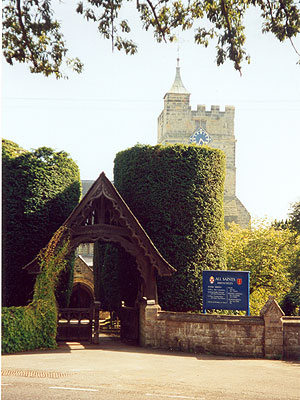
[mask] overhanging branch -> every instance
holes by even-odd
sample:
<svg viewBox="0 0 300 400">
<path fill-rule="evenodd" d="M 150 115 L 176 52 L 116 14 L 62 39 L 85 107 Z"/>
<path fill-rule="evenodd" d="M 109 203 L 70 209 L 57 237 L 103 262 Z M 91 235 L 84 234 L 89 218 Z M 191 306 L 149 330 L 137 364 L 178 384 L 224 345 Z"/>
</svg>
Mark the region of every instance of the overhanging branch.
<svg viewBox="0 0 300 400">
<path fill-rule="evenodd" d="M 17 0 L 16 3 L 18 19 L 22 33 L 22 36 L 28 50 L 31 56 L 30 58 L 35 68 L 38 69 L 38 65 L 36 61 L 35 57 L 32 51 L 25 27 L 23 23 L 22 16 L 21 4 L 21 0 Z"/>
</svg>

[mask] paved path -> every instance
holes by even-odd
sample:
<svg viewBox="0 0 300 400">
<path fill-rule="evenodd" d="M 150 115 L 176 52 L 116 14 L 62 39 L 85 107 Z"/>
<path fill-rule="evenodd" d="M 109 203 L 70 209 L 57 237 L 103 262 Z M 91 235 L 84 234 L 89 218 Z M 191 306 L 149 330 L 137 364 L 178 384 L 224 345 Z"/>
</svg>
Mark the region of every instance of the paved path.
<svg viewBox="0 0 300 400">
<path fill-rule="evenodd" d="M 274 360 L 248 359 L 203 355 L 148 349 L 125 345 L 117 341 L 102 340 L 99 346 L 72 344 L 61 344 L 58 349 L 28 352 L 2 356 L 2 400 L 19 399 L 23 400 L 48 399 L 57 399 L 152 400 L 184 399 L 191 400 L 242 400 L 300 400 L 300 362 L 286 362 Z"/>
</svg>

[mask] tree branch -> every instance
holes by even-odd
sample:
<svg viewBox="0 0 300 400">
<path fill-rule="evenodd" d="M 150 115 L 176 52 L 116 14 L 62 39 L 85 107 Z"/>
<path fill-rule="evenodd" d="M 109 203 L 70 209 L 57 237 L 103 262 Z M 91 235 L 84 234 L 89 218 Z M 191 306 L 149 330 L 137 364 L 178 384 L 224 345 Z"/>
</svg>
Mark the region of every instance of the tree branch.
<svg viewBox="0 0 300 400">
<path fill-rule="evenodd" d="M 166 44 L 166 41 L 167 43 L 165 36 L 164 30 L 163 30 L 159 21 L 156 13 L 155 8 L 150 0 L 146 0 L 151 9 L 157 25 L 158 27 L 159 32 L 161 33 L 162 37 Z"/>
<path fill-rule="evenodd" d="M 282 3 L 282 0 L 279 0 L 281 7 L 284 11 L 286 16 L 287 21 L 288 19 L 288 17 L 289 15 L 285 5 L 283 1 Z M 289 37 L 290 42 L 294 50 L 299 57 L 300 55 L 300 54 L 296 48 L 293 42 L 291 37 Z"/>
<path fill-rule="evenodd" d="M 234 50 L 235 46 L 236 47 L 232 39 L 233 36 L 232 31 L 231 25 L 228 14 L 227 9 L 226 2 L 223 0 L 221 2 L 222 6 L 221 7 L 223 15 L 225 18 L 229 34 L 230 39 L 230 43 Z M 242 75 L 241 68 L 239 64 L 235 61 L 235 68 L 239 71 L 240 75 Z"/>
<path fill-rule="evenodd" d="M 111 27 L 112 44 L 112 53 L 114 50 L 114 20 L 113 9 L 113 5 L 111 1 Z"/>
<path fill-rule="evenodd" d="M 31 60 L 34 66 L 34 67 L 38 69 L 38 65 L 36 61 L 35 57 L 33 53 L 30 45 L 25 27 L 22 20 L 21 1 L 22 0 L 17 0 L 16 2 L 17 12 L 18 18 L 22 33 L 22 36 L 27 48 L 31 56 Z"/>
<path fill-rule="evenodd" d="M 231 33 L 231 25 L 229 19 L 226 5 L 224 0 L 222 0 L 222 8 L 223 14 L 225 18 L 226 22 L 227 23 L 229 32 Z"/>
<path fill-rule="evenodd" d="M 269 6 L 269 10 L 271 18 L 271 20 L 274 27 L 276 25 L 274 19 L 272 11 L 272 6 L 270 2 L 270 0 L 267 0 L 268 6 Z"/>
</svg>

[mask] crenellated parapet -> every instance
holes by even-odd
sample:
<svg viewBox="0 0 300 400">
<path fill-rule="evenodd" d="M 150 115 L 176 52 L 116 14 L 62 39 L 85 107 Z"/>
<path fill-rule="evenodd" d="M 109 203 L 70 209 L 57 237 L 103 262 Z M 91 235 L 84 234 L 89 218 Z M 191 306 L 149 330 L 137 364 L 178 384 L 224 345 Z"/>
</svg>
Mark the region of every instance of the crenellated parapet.
<svg viewBox="0 0 300 400">
<path fill-rule="evenodd" d="M 207 116 L 214 116 L 223 117 L 227 115 L 232 115 L 234 116 L 235 111 L 235 107 L 230 105 L 226 105 L 224 111 L 220 110 L 220 106 L 218 105 L 211 105 L 211 107 L 210 109 L 206 109 L 206 105 L 197 105 L 197 109 L 192 112 L 198 114 L 196 115 Z"/>
<path fill-rule="evenodd" d="M 157 142 L 163 144 L 172 144 L 179 143 L 188 144 L 190 139 L 193 134 L 201 129 L 205 131 L 209 138 L 209 146 L 224 151 L 226 158 L 226 174 L 224 195 L 225 213 L 225 222 L 235 221 L 242 226 L 248 227 L 250 220 L 250 215 L 246 209 L 236 197 L 236 167 L 235 163 L 236 155 L 236 143 L 234 127 L 235 107 L 231 105 L 226 105 L 225 109 L 221 109 L 219 105 L 212 105 L 209 110 L 203 104 L 197 105 L 196 109 L 192 110 L 190 104 L 190 94 L 184 86 L 181 79 L 179 65 L 177 64 L 175 80 L 171 88 L 164 97 L 164 108 L 158 118 L 158 131 Z"/>
</svg>

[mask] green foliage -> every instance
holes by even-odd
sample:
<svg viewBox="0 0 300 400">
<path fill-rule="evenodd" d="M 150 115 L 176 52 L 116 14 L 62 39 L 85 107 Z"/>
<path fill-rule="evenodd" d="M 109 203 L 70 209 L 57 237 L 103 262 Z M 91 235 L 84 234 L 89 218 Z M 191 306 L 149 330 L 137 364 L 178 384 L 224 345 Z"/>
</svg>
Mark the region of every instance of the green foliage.
<svg viewBox="0 0 300 400">
<path fill-rule="evenodd" d="M 4 0 L 2 5 L 3 23 L 2 27 L 3 31 L 2 36 L 3 51 L 6 61 L 12 65 L 14 61 L 29 64 L 31 73 L 43 73 L 46 77 L 53 74 L 58 78 L 67 78 L 62 69 L 63 63 L 65 59 L 67 64 L 74 70 L 79 73 L 82 71 L 83 66 L 78 58 L 70 59 L 66 57 L 68 50 L 66 47 L 60 24 L 54 17 L 53 11 L 51 7 L 51 0 L 34 1 L 30 0 Z"/>
<path fill-rule="evenodd" d="M 3 251 L 2 258 L 2 285 L 3 305 L 8 306 L 13 305 L 17 306 L 28 304 L 28 300 L 32 297 L 34 278 L 22 269 L 25 265 L 31 261 L 48 242 L 53 234 L 65 220 L 79 201 L 80 195 L 80 179 L 78 167 L 65 152 L 55 152 L 51 149 L 44 147 L 31 152 L 25 151 L 12 142 L 4 140 L 2 142 L 3 204 L 3 213 L 2 224 L 3 236 L 2 247 Z"/>
<path fill-rule="evenodd" d="M 281 303 L 281 306 L 286 315 L 300 315 L 300 251 L 297 251 L 291 262 L 289 270 L 291 276 L 291 280 L 293 285 L 288 293 L 284 297 Z M 279 227 L 283 229 L 289 229 L 293 231 L 298 238 L 300 237 L 300 201 L 293 204 L 289 213 L 289 218 L 285 221 L 275 221 L 274 226 L 278 228 Z"/>
<path fill-rule="evenodd" d="M 300 202 L 294 202 L 296 203 L 292 204 L 291 208 L 289 211 L 289 218 L 285 220 L 281 220 L 279 221 L 275 220 L 273 223 L 273 226 L 276 227 L 280 228 L 294 230 L 299 236 L 300 232 Z"/>
<path fill-rule="evenodd" d="M 119 250 L 117 246 L 113 244 L 107 244 L 105 247 L 103 262 L 100 275 L 101 275 L 101 281 L 103 290 L 102 307 L 104 310 L 111 311 L 116 311 L 120 309 L 121 305 L 120 288 L 119 261 Z"/>
<path fill-rule="evenodd" d="M 193 29 L 195 33 L 194 38 L 196 43 L 207 47 L 211 41 L 216 45 L 216 60 L 218 65 L 222 64 L 228 59 L 233 61 L 235 69 L 240 71 L 243 60 L 250 61 L 245 48 L 245 15 L 250 6 L 255 7 L 260 10 L 262 19 L 262 33 L 270 32 L 280 41 L 291 40 L 300 33 L 300 15 L 299 4 L 298 0 L 278 1 L 255 0 L 247 1 L 237 0 L 233 2 L 212 0 L 182 2 L 177 0 L 153 1 L 148 0 L 144 2 L 136 2 L 136 10 L 141 22 L 143 29 L 152 31 L 155 39 L 159 42 L 171 42 L 176 39 L 175 31 Z M 59 22 L 55 19 L 55 15 L 51 5 L 51 0 L 36 1 L 28 0 L 3 0 L 3 51 L 7 62 L 11 64 L 15 61 L 29 63 L 31 72 L 42 73 L 47 76 L 54 74 L 57 78 L 66 77 L 62 70 L 62 64 L 64 60 L 77 72 L 82 72 L 83 65 L 78 58 L 72 59 L 67 58 L 68 50 L 65 45 Z M 100 34 L 104 38 L 112 41 L 112 48 L 125 51 L 127 55 L 137 53 L 137 44 L 130 38 L 131 28 L 128 22 L 130 16 L 131 8 L 125 0 L 82 0 L 76 6 L 76 12 L 82 15 L 86 20 L 96 23 Z"/>
<path fill-rule="evenodd" d="M 123 248 L 119 248 L 119 258 L 121 261 L 119 264 L 119 276 L 121 277 L 119 285 L 120 285 L 121 297 L 122 301 L 124 301 L 125 305 L 130 307 L 134 307 L 137 299 L 139 274 L 137 270 L 137 267 L 135 258 L 124 250 Z"/>
<path fill-rule="evenodd" d="M 72 294 L 73 286 L 74 269 L 75 261 L 75 251 L 73 251 L 66 257 L 66 266 L 63 270 L 60 275 L 59 281 L 55 293 L 56 299 L 60 308 L 65 308 L 69 306 L 70 300 Z"/>
<path fill-rule="evenodd" d="M 293 229 L 298 233 L 296 234 L 300 235 L 300 202 L 295 202 L 297 203 L 294 203 L 291 210 L 289 214 L 290 219 L 289 220 L 291 224 L 292 229 Z"/>
<path fill-rule="evenodd" d="M 120 283 L 121 279 L 119 263 L 120 257 L 120 249 L 118 245 L 111 243 L 106 243 L 98 241 L 94 245 L 93 265 L 94 277 L 95 298 L 101 302 L 101 308 L 106 311 L 118 311 L 121 306 L 121 294 Z"/>
<path fill-rule="evenodd" d="M 103 302 L 105 301 L 104 296 L 104 290 L 102 281 L 101 276 L 104 260 L 104 256 L 106 245 L 106 244 L 99 241 L 98 241 L 94 243 L 93 262 L 94 284 L 94 292 L 95 300 L 100 301 L 102 304 L 102 310 L 103 308 Z"/>
<path fill-rule="evenodd" d="M 55 290 L 59 276 L 65 267 L 67 261 L 65 259 L 68 252 L 68 241 L 66 240 L 61 243 L 61 238 L 66 228 L 61 227 L 53 236 L 46 249 L 40 252 L 39 257 L 39 264 L 42 272 L 37 276 L 34 288 L 34 293 L 32 302 L 28 306 L 22 307 L 2 307 L 2 353 L 10 353 L 40 348 L 47 348 L 56 347 L 57 311 L 56 305 Z"/>
<path fill-rule="evenodd" d="M 229 228 L 225 233 L 225 238 L 227 258 L 227 268 L 230 270 L 243 270 L 250 271 L 250 301 L 252 314 L 258 314 L 270 295 L 275 295 L 277 299 L 280 303 L 290 291 L 295 282 L 295 277 L 292 272 L 293 268 L 299 267 L 299 260 L 297 254 L 300 250 L 300 237 L 296 237 L 294 233 L 287 228 L 283 229 L 275 226 L 271 226 L 261 221 L 257 226 L 252 225 L 252 229 L 244 229 L 234 223 L 230 224 Z M 298 272 L 300 276 L 300 268 Z"/>
<path fill-rule="evenodd" d="M 23 149 L 17 144 L 9 140 L 3 139 L 2 140 L 2 156 L 5 157 L 13 158 L 18 156 L 23 153 L 26 153 L 27 151 Z"/>
<path fill-rule="evenodd" d="M 96 242 L 94 245 L 94 258 L 93 262 L 95 298 L 101 302 L 101 306 L 103 310 L 119 312 L 121 301 L 124 301 L 127 306 L 133 306 L 137 297 L 137 292 L 138 288 L 136 263 L 134 257 L 124 251 L 120 246 L 113 243 L 109 244 L 101 242 Z"/>
<path fill-rule="evenodd" d="M 165 310 L 183 311 L 200 309 L 202 300 L 201 295 L 202 288 L 201 279 L 201 272 L 205 269 L 222 269 L 224 265 L 223 223 L 224 219 L 223 208 L 223 195 L 225 168 L 225 157 L 220 150 L 192 145 L 185 145 L 159 146 L 137 146 L 117 154 L 114 169 L 114 183 L 117 188 L 156 246 L 164 257 L 178 271 L 172 277 L 159 279 L 158 291 L 159 303 Z"/>
<path fill-rule="evenodd" d="M 25 307 L 9 307 L 11 308 L 3 307 L 2 310 L 2 349 L 3 353 L 10 353 L 25 350 L 30 350 L 40 346 L 39 336 L 39 328 L 35 325 L 36 320 L 35 311 L 30 305 Z"/>
<path fill-rule="evenodd" d="M 290 291 L 286 296 L 284 300 L 284 304 L 282 306 L 284 310 L 287 315 L 296 315 L 296 314 L 300 315 L 300 251 L 297 251 L 295 260 L 291 263 L 290 270 L 292 280 L 294 284 Z M 291 210 L 289 214 L 290 219 L 289 220 L 292 229 L 295 231 L 297 236 L 300 241 L 300 202 L 293 203 L 293 205 Z"/>
<path fill-rule="evenodd" d="M 285 314 L 290 316 L 295 315 L 300 315 L 300 280 L 297 280 L 296 282 L 289 292 L 284 297 L 280 305 L 281 305 L 282 308 Z"/>
</svg>

